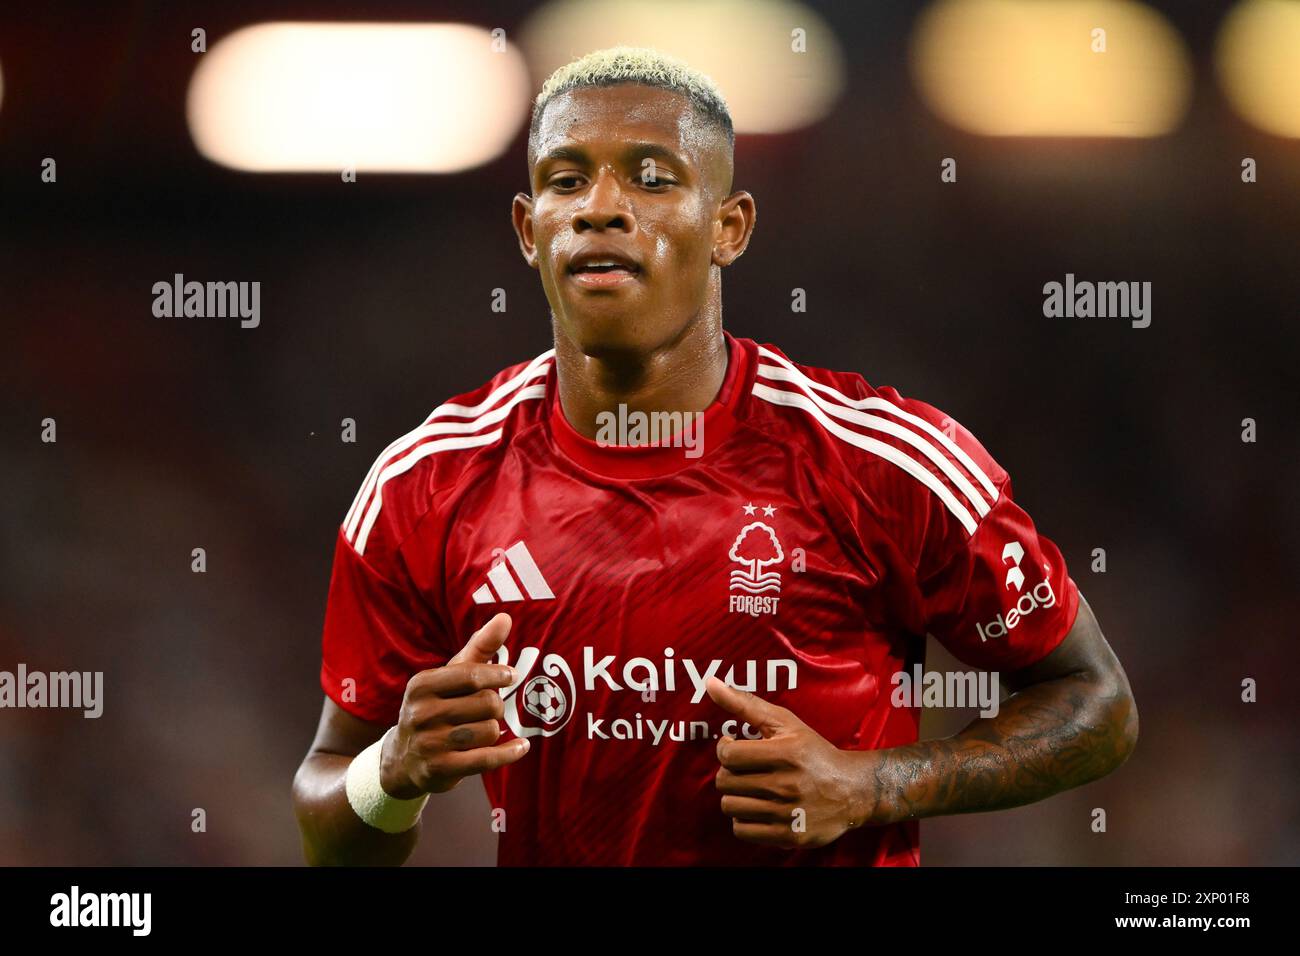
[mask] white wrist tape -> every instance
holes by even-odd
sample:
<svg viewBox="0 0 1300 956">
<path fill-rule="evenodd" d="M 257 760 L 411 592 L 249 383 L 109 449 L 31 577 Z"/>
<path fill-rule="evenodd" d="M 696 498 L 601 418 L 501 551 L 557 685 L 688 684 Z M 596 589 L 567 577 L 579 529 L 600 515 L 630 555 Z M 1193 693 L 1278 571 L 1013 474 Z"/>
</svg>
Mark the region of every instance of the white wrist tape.
<svg viewBox="0 0 1300 956">
<path fill-rule="evenodd" d="M 428 793 L 413 799 L 400 799 L 392 797 L 382 788 L 380 774 L 382 748 L 387 737 L 396 727 L 389 729 L 381 738 L 358 754 L 349 765 L 346 775 L 346 793 L 350 806 L 365 823 L 386 833 L 394 834 L 408 831 L 418 820 L 429 798 Z"/>
</svg>

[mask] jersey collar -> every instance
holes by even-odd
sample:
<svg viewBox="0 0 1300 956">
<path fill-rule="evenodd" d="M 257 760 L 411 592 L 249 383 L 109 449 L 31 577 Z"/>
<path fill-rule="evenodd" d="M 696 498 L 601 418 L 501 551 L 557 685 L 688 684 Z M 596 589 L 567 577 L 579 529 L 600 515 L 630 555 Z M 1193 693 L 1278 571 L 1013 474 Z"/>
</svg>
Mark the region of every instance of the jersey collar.
<svg viewBox="0 0 1300 956">
<path fill-rule="evenodd" d="M 721 388 L 712 403 L 703 411 L 702 432 L 698 437 L 701 453 L 696 457 L 688 457 L 687 448 L 675 445 L 669 440 L 653 445 L 603 445 L 578 433 L 567 420 L 558 397 L 556 363 L 552 362 L 546 380 L 546 394 L 548 430 L 559 451 L 582 468 L 600 475 L 618 478 L 647 478 L 673 473 L 708 458 L 737 426 L 743 401 L 753 384 L 756 348 L 752 340 L 736 338 L 724 329 L 723 333 L 728 349 L 728 366 Z"/>
</svg>

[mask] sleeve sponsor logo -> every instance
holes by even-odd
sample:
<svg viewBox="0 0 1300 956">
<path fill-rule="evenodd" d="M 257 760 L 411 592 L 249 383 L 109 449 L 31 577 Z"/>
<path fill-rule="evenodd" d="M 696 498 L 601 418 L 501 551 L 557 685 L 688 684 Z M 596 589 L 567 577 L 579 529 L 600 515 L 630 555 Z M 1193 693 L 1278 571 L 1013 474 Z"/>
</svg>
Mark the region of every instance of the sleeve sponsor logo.
<svg viewBox="0 0 1300 956">
<path fill-rule="evenodd" d="M 982 642 L 1007 636 L 1025 618 L 1040 608 L 1050 608 L 1055 606 L 1056 598 L 1050 581 L 1045 578 L 1028 591 L 1024 591 L 1025 576 L 1020 566 L 1025 554 L 1022 544 L 1014 541 L 1006 544 L 1002 552 L 1002 562 L 1009 565 L 1004 585 L 1007 590 L 1014 588 L 1020 595 L 1015 604 L 1004 614 L 1000 613 L 988 623 L 977 623 L 977 632 Z"/>
</svg>

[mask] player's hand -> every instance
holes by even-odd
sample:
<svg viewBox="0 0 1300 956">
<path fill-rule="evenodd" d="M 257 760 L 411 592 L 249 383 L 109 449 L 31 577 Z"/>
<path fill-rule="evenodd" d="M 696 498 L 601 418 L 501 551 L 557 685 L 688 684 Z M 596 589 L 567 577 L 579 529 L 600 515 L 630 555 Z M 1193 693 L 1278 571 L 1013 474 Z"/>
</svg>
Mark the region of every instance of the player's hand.
<svg viewBox="0 0 1300 956">
<path fill-rule="evenodd" d="M 498 745 L 505 706 L 498 690 L 518 682 L 516 672 L 509 666 L 490 663 L 510 632 L 511 618 L 500 612 L 471 636 L 464 648 L 445 665 L 416 673 L 407 684 L 396 731 L 388 736 L 381 755 L 381 786 L 390 796 L 408 800 L 423 794 L 449 791 L 464 778 L 518 761 L 529 749 L 527 738 L 516 738 Z"/>
<path fill-rule="evenodd" d="M 725 735 L 716 746 L 721 767 L 715 778 L 723 813 L 731 817 L 734 836 L 749 842 L 785 848 L 806 848 L 827 845 L 850 829 L 863 823 L 863 815 L 857 808 L 862 794 L 860 752 L 840 750 L 801 721 L 793 712 L 711 677 L 705 687 L 713 701 L 763 734 L 763 739 L 741 740 Z"/>
</svg>

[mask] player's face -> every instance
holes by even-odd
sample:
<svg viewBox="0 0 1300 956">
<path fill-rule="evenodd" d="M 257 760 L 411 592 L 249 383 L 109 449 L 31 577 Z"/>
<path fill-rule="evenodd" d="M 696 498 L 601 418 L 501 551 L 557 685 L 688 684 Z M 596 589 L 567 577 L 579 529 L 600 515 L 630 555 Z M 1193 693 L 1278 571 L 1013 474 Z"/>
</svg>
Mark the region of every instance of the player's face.
<svg viewBox="0 0 1300 956">
<path fill-rule="evenodd" d="M 702 122 L 682 95 L 654 88 L 633 84 L 573 90 L 550 101 L 543 115 L 536 142 L 536 161 L 531 173 L 533 197 L 516 196 L 515 223 L 526 258 L 540 271 L 544 290 L 561 332 L 585 354 L 648 353 L 674 342 L 701 311 L 712 280 L 720 197 L 730 173 L 722 136 Z"/>
</svg>

